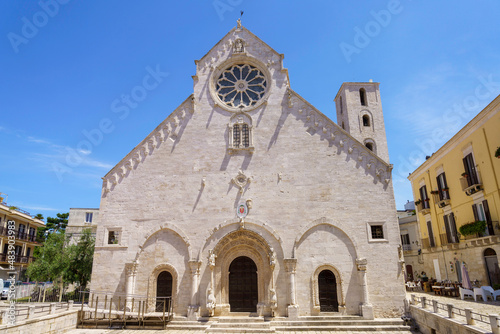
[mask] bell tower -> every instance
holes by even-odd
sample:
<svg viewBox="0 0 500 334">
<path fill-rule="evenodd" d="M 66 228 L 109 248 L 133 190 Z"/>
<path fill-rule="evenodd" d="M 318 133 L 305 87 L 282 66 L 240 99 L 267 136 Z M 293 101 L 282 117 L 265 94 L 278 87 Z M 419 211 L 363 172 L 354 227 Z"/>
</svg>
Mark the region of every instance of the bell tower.
<svg viewBox="0 0 500 334">
<path fill-rule="evenodd" d="M 358 83 L 354 82 L 344 82 L 340 88 L 334 100 L 336 104 L 337 118 L 337 124 L 343 128 L 348 133 L 386 162 L 389 163 L 389 158 L 386 135 L 379 89 L 379 83 L 369 82 Z"/>
</svg>

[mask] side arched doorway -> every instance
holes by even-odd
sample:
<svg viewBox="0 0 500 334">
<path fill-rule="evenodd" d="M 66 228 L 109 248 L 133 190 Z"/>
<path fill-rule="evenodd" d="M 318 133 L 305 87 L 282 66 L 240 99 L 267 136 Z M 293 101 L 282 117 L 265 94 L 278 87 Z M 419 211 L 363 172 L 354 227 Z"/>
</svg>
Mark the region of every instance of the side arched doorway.
<svg viewBox="0 0 500 334">
<path fill-rule="evenodd" d="M 412 265 L 406 265 L 406 280 L 409 281 L 413 281 L 413 270 Z"/>
<path fill-rule="evenodd" d="M 157 298 L 156 303 L 156 312 L 162 312 L 164 307 L 165 302 L 165 309 L 168 310 L 168 302 L 169 300 L 165 298 L 160 297 L 172 297 L 172 285 L 173 279 L 171 273 L 167 271 L 162 271 L 158 276 L 157 280 L 156 295 Z"/>
<path fill-rule="evenodd" d="M 489 280 L 490 286 L 494 286 L 496 284 L 500 284 L 500 272 L 497 255 L 495 251 L 491 248 L 487 248 L 484 252 L 484 256 L 486 267 L 487 275 Z"/>
<path fill-rule="evenodd" d="M 257 267 L 253 260 L 245 256 L 241 256 L 234 259 L 229 266 L 229 296 L 230 312 L 257 312 L 258 295 Z"/>
<path fill-rule="evenodd" d="M 328 270 L 322 270 L 318 276 L 318 288 L 319 296 L 320 312 L 338 312 L 338 305 L 339 307 L 337 296 L 337 285 L 335 276 L 332 271 Z"/>
</svg>

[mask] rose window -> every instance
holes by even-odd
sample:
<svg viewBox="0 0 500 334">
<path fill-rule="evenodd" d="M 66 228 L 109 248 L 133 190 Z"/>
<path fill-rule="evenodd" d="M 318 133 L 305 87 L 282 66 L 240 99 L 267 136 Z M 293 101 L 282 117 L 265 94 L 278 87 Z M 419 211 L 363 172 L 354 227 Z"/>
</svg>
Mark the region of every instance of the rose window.
<svg viewBox="0 0 500 334">
<path fill-rule="evenodd" d="M 243 108 L 250 106 L 254 106 L 265 94 L 267 83 L 264 75 L 260 70 L 253 66 L 246 64 L 238 64 L 240 65 L 235 65 L 223 71 L 216 82 L 216 91 L 220 100 L 230 107 Z"/>
</svg>

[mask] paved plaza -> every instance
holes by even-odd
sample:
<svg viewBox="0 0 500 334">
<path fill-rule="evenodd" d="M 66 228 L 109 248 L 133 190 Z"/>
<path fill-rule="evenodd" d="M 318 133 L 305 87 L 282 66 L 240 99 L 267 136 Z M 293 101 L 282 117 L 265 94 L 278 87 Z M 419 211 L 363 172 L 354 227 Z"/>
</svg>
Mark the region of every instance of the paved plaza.
<svg viewBox="0 0 500 334">
<path fill-rule="evenodd" d="M 93 334 L 133 334 L 144 333 L 144 330 L 99 330 L 78 329 L 66 333 L 71 334 L 84 334 L 88 333 Z M 343 332 L 339 331 L 314 331 L 284 332 L 276 331 L 277 334 L 305 334 L 303 333 L 312 334 L 327 334 L 331 333 L 342 334 L 373 334 L 373 331 L 347 331 Z M 177 334 L 202 334 L 206 333 L 205 331 L 193 330 L 157 330 L 155 331 L 148 331 L 147 334 L 163 334 L 166 332 L 171 332 Z M 377 334 L 396 334 L 396 332 L 392 331 L 376 331 Z M 407 334 L 419 334 L 416 332 L 409 331 L 403 333 Z"/>
<path fill-rule="evenodd" d="M 437 296 L 433 293 L 417 292 L 408 292 L 406 297 L 410 300 L 411 294 L 415 294 L 418 298 L 425 296 L 429 300 L 436 300 L 440 303 L 445 304 L 452 304 L 459 309 L 471 308 L 474 312 L 486 315 L 493 314 L 500 314 L 500 300 L 494 301 L 489 300 L 486 302 L 480 301 L 476 302 L 472 299 L 468 298 L 462 301 L 459 297 L 453 297 Z M 120 330 L 98 329 L 76 329 L 67 333 L 71 334 L 84 334 L 88 333 L 93 334 L 132 334 L 143 333 L 143 331 L 135 330 Z M 153 334 L 159 333 L 172 332 L 178 334 L 198 334 L 205 333 L 205 331 L 195 330 L 156 330 L 147 332 Z M 362 331 L 347 331 L 343 332 L 335 331 L 312 331 L 307 333 L 325 334 L 330 333 L 341 333 L 364 334 L 372 333 L 374 332 Z M 303 332 L 289 332 L 275 331 L 279 334 L 284 333 L 282 334 L 305 333 Z M 377 331 L 378 334 L 393 334 L 396 332 L 382 331 Z M 477 326 L 483 328 L 487 329 L 489 327 L 477 322 Z M 418 333 L 408 331 L 407 334 L 416 334 Z"/>
</svg>

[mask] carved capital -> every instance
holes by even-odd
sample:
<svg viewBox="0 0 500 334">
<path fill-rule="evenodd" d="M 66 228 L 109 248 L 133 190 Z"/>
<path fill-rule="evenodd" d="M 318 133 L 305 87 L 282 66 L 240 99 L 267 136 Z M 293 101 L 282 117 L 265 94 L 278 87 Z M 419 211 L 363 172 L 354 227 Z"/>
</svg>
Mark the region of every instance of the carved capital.
<svg viewBox="0 0 500 334">
<path fill-rule="evenodd" d="M 284 261 L 285 267 L 287 272 L 290 273 L 294 273 L 296 272 L 296 268 L 297 260 L 296 258 L 290 258 L 286 259 L 285 257 Z"/>
<path fill-rule="evenodd" d="M 202 262 L 200 261 L 195 260 L 192 260 L 188 261 L 191 270 L 191 274 L 194 275 L 199 275 L 199 270 Z"/>
<path fill-rule="evenodd" d="M 360 271 L 366 271 L 367 265 L 367 259 L 365 258 L 360 258 L 356 259 L 357 270 Z"/>
<path fill-rule="evenodd" d="M 125 266 L 125 272 L 127 277 L 130 276 L 135 276 L 137 273 L 137 263 L 135 262 L 131 262 L 133 263 L 126 263 Z"/>
</svg>

